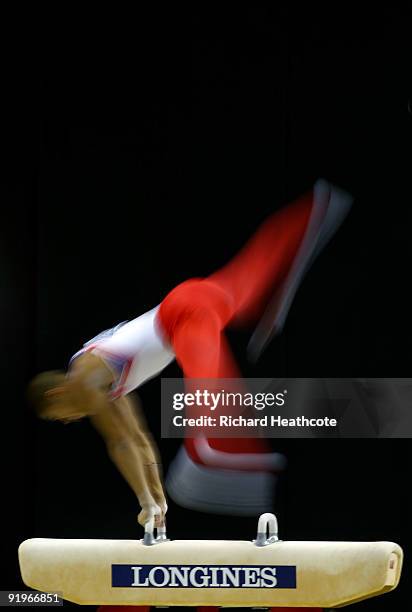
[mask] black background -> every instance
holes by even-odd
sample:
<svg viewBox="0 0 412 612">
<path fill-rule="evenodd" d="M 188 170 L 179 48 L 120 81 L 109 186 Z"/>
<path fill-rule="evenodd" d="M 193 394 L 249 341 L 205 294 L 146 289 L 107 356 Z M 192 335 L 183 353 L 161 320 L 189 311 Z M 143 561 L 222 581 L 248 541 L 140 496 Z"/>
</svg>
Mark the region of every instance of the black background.
<svg viewBox="0 0 412 612">
<path fill-rule="evenodd" d="M 348 189 L 356 199 L 350 217 L 308 274 L 298 294 L 282 335 L 274 341 L 255 367 L 245 360 L 246 333 L 229 335 L 245 376 L 409 377 L 411 360 L 410 301 L 411 221 L 410 139 L 412 115 L 408 112 L 410 63 L 401 13 L 393 9 L 364 16 L 339 12 L 319 15 L 289 5 L 289 10 L 257 8 L 146 15 L 103 20 L 101 14 L 86 24 L 82 16 L 75 16 L 73 28 L 63 31 L 63 16 L 50 28 L 17 27 L 4 43 L 2 145 L 5 153 L 0 248 L 2 415 L 1 590 L 21 588 L 16 552 L 19 541 L 31 536 L 132 538 L 142 536 L 135 522 L 138 508 L 132 494 L 105 455 L 104 446 L 87 422 L 65 426 L 35 421 L 26 405 L 23 393 L 30 377 L 43 369 L 63 368 L 82 343 L 98 332 L 155 306 L 178 281 L 210 273 L 231 257 L 267 214 L 306 190 L 321 175 Z M 286 453 L 290 464 L 277 492 L 276 507 L 283 539 L 394 540 L 405 548 L 406 564 L 400 589 L 379 599 L 358 604 L 358 610 L 400 610 L 407 591 L 411 508 L 407 499 L 411 465 L 409 440 L 311 440 L 274 441 L 274 447 Z M 168 526 L 172 538 L 253 538 L 256 519 L 231 519 L 186 511 L 170 503 Z M 151 429 L 158 438 L 165 467 L 180 446 L 174 441 L 159 441 L 159 378 L 143 386 L 140 394 Z M 179 376 L 175 363 L 163 375 Z"/>
</svg>

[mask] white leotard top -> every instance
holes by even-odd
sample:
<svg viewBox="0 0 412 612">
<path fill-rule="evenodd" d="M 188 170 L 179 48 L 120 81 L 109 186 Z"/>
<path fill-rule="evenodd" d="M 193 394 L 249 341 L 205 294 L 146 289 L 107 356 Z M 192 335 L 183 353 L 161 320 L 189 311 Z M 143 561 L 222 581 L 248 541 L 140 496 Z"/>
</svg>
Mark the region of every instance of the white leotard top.
<svg viewBox="0 0 412 612">
<path fill-rule="evenodd" d="M 111 395 L 113 399 L 126 394 L 140 386 L 146 381 L 158 375 L 175 357 L 173 350 L 164 337 L 161 329 L 161 325 L 157 318 L 158 306 L 133 320 L 121 324 L 100 334 L 85 344 L 81 350 L 73 356 L 71 361 L 86 351 L 90 351 L 105 360 L 111 369 L 115 371 L 117 378 L 112 388 Z"/>
</svg>

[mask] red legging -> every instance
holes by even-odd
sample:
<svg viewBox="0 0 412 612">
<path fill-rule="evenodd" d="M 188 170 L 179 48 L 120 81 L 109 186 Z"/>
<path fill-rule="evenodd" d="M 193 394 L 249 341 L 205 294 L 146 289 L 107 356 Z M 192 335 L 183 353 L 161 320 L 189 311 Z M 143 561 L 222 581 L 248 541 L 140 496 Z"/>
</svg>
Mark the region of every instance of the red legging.
<svg viewBox="0 0 412 612">
<path fill-rule="evenodd" d="M 313 195 L 311 193 L 269 217 L 256 232 L 241 251 L 225 266 L 208 277 L 191 279 L 180 284 L 168 294 L 160 305 L 159 316 L 161 324 L 174 350 L 176 358 L 186 378 L 238 378 L 240 374 L 224 333 L 225 328 L 254 323 L 259 319 L 269 299 L 287 274 L 305 233 L 313 205 Z M 265 450 L 261 440 L 235 439 L 209 439 L 210 447 L 228 452 L 261 452 Z M 186 439 L 186 445 L 193 455 L 197 456 L 192 440 Z"/>
</svg>

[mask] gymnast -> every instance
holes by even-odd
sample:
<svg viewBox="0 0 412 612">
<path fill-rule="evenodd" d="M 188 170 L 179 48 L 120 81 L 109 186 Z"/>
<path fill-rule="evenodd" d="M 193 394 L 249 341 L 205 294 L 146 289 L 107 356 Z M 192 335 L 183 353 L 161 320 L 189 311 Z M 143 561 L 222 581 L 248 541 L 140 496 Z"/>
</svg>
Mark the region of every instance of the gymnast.
<svg viewBox="0 0 412 612">
<path fill-rule="evenodd" d="M 156 526 L 163 526 L 167 508 L 158 455 L 137 404 L 132 399 L 131 392 L 158 374 L 175 358 L 186 379 L 240 378 L 240 374 L 225 337 L 224 329 L 240 327 L 255 328 L 249 345 L 250 355 L 256 359 L 272 336 L 281 331 L 294 296 L 306 271 L 344 219 L 351 203 L 349 195 L 321 179 L 309 193 L 269 217 L 239 253 L 221 269 L 204 278 L 186 280 L 173 289 L 158 306 L 137 318 L 102 333 L 88 342 L 72 357 L 67 372 L 48 372 L 38 375 L 30 384 L 30 395 L 40 418 L 70 422 L 87 416 L 105 441 L 109 455 L 135 493 L 141 508 L 138 520 L 141 525 L 154 518 Z M 262 439 L 210 439 L 200 437 L 185 439 L 185 453 L 198 465 L 211 469 L 269 471 L 274 470 L 274 455 Z"/>
</svg>

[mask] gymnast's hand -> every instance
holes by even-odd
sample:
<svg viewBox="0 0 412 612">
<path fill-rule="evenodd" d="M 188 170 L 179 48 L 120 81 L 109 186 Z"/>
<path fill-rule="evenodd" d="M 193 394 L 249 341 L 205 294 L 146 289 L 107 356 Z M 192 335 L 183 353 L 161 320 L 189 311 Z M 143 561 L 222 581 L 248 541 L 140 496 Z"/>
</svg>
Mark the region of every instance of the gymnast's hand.
<svg viewBox="0 0 412 612">
<path fill-rule="evenodd" d="M 142 509 L 137 518 L 138 519 L 138 523 L 144 527 L 150 520 L 154 520 L 154 525 L 156 528 L 163 527 L 165 523 L 165 516 L 167 509 L 163 509 L 158 505 L 154 503 L 150 503 L 146 504 L 142 504 Z"/>
</svg>

